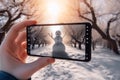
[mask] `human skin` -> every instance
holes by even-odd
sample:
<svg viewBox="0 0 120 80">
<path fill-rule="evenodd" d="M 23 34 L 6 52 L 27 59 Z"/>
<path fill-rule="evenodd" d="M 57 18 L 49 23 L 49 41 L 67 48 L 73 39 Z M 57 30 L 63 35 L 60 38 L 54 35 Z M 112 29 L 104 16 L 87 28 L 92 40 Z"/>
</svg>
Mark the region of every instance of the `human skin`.
<svg viewBox="0 0 120 80">
<path fill-rule="evenodd" d="M 26 63 L 25 61 L 27 57 L 26 46 L 26 33 L 24 29 L 26 29 L 24 28 L 30 25 L 36 24 L 36 21 L 32 20 L 26 20 L 28 21 L 24 21 L 13 26 L 12 27 L 8 32 L 5 37 L 1 45 L 0 46 L 0 70 L 3 71 L 7 72 L 14 76 L 18 79 L 27 79 L 31 77 L 32 75 L 33 74 L 40 69 L 56 61 L 54 60 L 56 59 L 45 57 L 44 58 L 42 57 L 31 63 Z"/>
</svg>

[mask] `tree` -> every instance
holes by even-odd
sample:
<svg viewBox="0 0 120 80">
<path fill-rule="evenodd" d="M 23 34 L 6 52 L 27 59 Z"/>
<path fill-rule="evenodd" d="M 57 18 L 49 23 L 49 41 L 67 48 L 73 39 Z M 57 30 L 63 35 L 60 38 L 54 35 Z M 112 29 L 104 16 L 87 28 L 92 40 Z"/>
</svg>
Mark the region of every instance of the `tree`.
<svg viewBox="0 0 120 80">
<path fill-rule="evenodd" d="M 32 49 L 34 49 L 35 45 L 38 45 L 38 49 L 40 46 L 44 47 L 48 42 L 49 44 L 49 40 L 46 39 L 49 39 L 45 37 L 47 37 L 47 28 L 42 27 L 44 26 L 39 26 L 35 27 L 36 26 L 32 27 L 31 26 L 30 32 L 31 36 L 30 37 Z"/>
<path fill-rule="evenodd" d="M 117 39 L 118 45 L 120 48 L 120 34 L 115 35 L 117 36 Z"/>
<path fill-rule="evenodd" d="M 68 37 L 69 35 L 71 39 L 71 40 L 74 45 L 75 49 L 77 46 L 78 43 L 78 48 L 81 49 L 82 49 L 81 45 L 82 45 L 83 42 L 84 44 L 85 34 L 85 28 L 83 27 L 78 26 L 80 25 L 74 26 L 76 25 L 72 26 L 69 26 L 67 30 L 66 28 L 66 32 L 68 32 Z M 68 30 L 69 30 L 70 31 L 68 31 Z"/>
<path fill-rule="evenodd" d="M 24 6 L 28 4 L 27 3 L 31 0 L 24 0 L 20 2 L 21 1 L 11 0 L 9 1 L 0 1 L 2 7 L 0 9 L 0 25 L 1 23 L 0 30 L 0 42 L 1 44 L 2 40 L 7 32 L 11 27 L 14 23 L 16 21 L 22 17 L 23 16 L 30 16 L 33 14 L 29 12 L 30 14 L 26 13 L 29 11 L 25 11 L 28 10 L 24 8 L 27 6 Z"/>
<path fill-rule="evenodd" d="M 90 4 L 92 1 L 93 0 L 90 0 L 90 3 L 86 0 L 83 0 L 84 3 L 87 7 L 89 9 L 86 13 L 82 14 L 81 15 L 80 9 L 77 10 L 79 14 L 79 18 L 80 17 L 90 22 L 91 22 L 92 26 L 92 28 L 96 30 L 101 36 L 103 39 L 107 40 L 108 44 L 109 42 L 109 47 L 108 48 L 112 49 L 116 54 L 120 54 L 118 50 L 118 47 L 116 41 L 112 38 L 111 37 L 109 32 L 110 28 L 112 22 L 116 21 L 118 18 L 119 13 L 120 15 L 120 12 L 119 12 L 115 14 L 114 13 L 115 17 L 112 17 L 107 23 L 107 27 L 106 32 L 102 31 L 102 30 L 98 24 L 97 21 L 97 14 L 96 14 L 94 9 L 91 4 Z M 84 14 L 88 14 L 92 16 L 90 17 L 92 18 L 84 16 Z"/>
</svg>

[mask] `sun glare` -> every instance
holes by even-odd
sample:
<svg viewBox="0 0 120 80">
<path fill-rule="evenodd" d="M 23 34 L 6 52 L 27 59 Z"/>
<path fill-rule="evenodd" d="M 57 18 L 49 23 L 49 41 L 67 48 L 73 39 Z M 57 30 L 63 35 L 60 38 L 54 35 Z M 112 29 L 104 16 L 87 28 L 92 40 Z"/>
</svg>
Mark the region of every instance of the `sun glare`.
<svg viewBox="0 0 120 80">
<path fill-rule="evenodd" d="M 46 7 L 47 13 L 49 16 L 49 18 L 52 18 L 48 21 L 50 22 L 57 22 L 59 18 L 59 16 L 61 12 L 62 5 L 60 5 L 58 1 L 54 1 L 54 0 L 46 4 Z M 50 21 L 50 20 L 51 20 L 52 21 Z"/>
<path fill-rule="evenodd" d="M 58 15 L 60 10 L 59 11 L 60 7 L 55 3 L 50 3 L 52 4 L 48 4 L 48 9 L 47 9 L 49 13 L 50 14 L 56 16 Z"/>
<path fill-rule="evenodd" d="M 60 31 L 62 31 L 62 27 L 64 26 L 50 26 L 49 29 L 53 36 L 54 38 L 55 36 L 55 32 L 59 30 Z"/>
</svg>

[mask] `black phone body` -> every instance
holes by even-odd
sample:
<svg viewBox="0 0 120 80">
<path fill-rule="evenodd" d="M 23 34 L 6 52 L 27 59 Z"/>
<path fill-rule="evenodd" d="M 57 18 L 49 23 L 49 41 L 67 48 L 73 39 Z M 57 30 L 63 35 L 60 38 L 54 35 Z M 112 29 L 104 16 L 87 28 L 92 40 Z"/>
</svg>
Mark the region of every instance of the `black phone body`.
<svg viewBox="0 0 120 80">
<path fill-rule="evenodd" d="M 27 30 L 27 51 L 28 55 L 33 56 L 46 57 L 50 57 L 60 59 L 72 60 L 79 61 L 87 62 L 91 60 L 91 24 L 86 22 L 84 23 L 67 23 L 49 24 L 39 24 L 28 26 L 26 30 Z"/>
</svg>

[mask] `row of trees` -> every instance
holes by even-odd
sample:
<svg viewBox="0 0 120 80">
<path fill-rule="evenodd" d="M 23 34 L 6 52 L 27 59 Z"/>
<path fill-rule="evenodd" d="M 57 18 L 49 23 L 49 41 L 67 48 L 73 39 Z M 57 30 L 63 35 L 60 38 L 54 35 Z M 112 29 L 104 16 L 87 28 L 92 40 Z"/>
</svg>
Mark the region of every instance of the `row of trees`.
<svg viewBox="0 0 120 80">
<path fill-rule="evenodd" d="M 67 35 L 68 36 L 70 37 L 69 42 L 73 47 L 77 48 L 78 47 L 80 49 L 82 49 L 82 44 L 84 44 L 85 40 L 85 25 L 70 25 L 66 28 L 66 32 L 68 32 Z M 77 47 L 77 45 L 78 45 L 78 46 Z"/>
<path fill-rule="evenodd" d="M 41 26 L 35 27 L 36 26 L 32 27 L 31 28 L 29 31 L 31 35 L 30 34 L 30 38 L 31 42 L 30 41 L 31 45 L 31 48 L 34 49 L 36 44 L 37 46 L 38 44 L 38 48 L 41 47 L 43 47 L 47 45 L 48 43 L 49 45 L 49 41 L 48 38 L 45 38 L 49 35 L 45 32 L 47 31 L 46 28 L 45 28 Z"/>
<path fill-rule="evenodd" d="M 63 41 L 62 42 L 66 44 L 70 45 L 76 48 L 79 47 L 77 48 L 82 49 L 82 44 L 84 44 L 85 40 L 85 25 L 69 25 L 65 26 L 65 24 L 61 30 L 60 29 L 61 33 L 61 36 Z M 31 42 L 31 48 L 34 49 L 36 44 L 37 46 L 38 44 L 38 48 L 41 46 L 42 47 L 46 46 L 48 44 L 52 44 L 54 40 L 55 37 L 57 36 L 52 36 L 56 34 L 56 33 L 51 32 L 49 28 L 52 26 L 38 26 L 34 27 L 36 26 L 32 27 L 29 28 L 30 36 L 29 35 Z M 54 27 L 55 28 L 58 26 Z"/>
<path fill-rule="evenodd" d="M 110 31 L 111 26 L 114 26 L 111 24 L 119 20 L 120 18 L 120 12 L 118 9 L 116 12 L 106 13 L 98 14 L 98 9 L 97 11 L 93 5 L 95 4 L 94 1 L 96 0 L 83 0 L 83 2 L 85 5 L 87 9 L 84 13 L 82 12 L 81 11 L 80 7 L 79 7 L 76 9 L 78 13 L 78 15 L 81 19 L 82 18 L 87 21 L 91 23 L 92 24 L 92 28 L 97 31 L 100 35 L 102 39 L 106 40 L 108 42 L 106 44 L 109 49 L 113 50 L 116 54 L 120 54 L 118 47 L 117 42 L 120 42 L 120 38 L 119 36 L 120 34 L 119 33 L 113 34 L 111 36 Z M 106 24 L 106 29 L 104 30 L 102 30 L 100 25 L 98 23 L 98 18 L 106 15 L 112 15 L 112 18 L 111 16 L 107 22 L 106 20 L 107 26 Z M 95 46 L 95 41 L 93 41 L 93 45 Z M 80 2 L 82 1 L 80 0 L 79 0 Z M 118 2 L 117 0 L 116 3 Z M 97 6 L 100 7 L 102 6 Z M 118 38 L 119 38 L 119 39 L 115 39 Z"/>
<path fill-rule="evenodd" d="M 116 54 L 120 54 L 119 50 L 120 40 L 120 33 L 118 33 L 115 29 L 115 28 L 120 29 L 118 23 L 119 25 L 120 13 L 119 5 L 116 4 L 118 3 L 120 3 L 119 0 L 112 0 L 108 1 L 104 0 L 100 0 L 98 1 L 107 5 L 108 6 L 110 6 L 106 4 L 108 3 L 116 3 L 115 7 L 108 7 L 108 9 L 112 10 L 108 12 L 103 13 L 105 12 L 100 8 L 101 6 L 102 5 L 98 5 L 96 0 L 78 0 L 78 5 L 82 5 L 77 7 L 71 8 L 78 13 L 78 17 L 84 21 L 87 21 L 91 23 L 92 25 L 93 31 L 95 30 L 100 36 L 100 37 L 96 39 L 93 36 L 92 40 L 93 44 L 93 49 L 95 49 L 95 45 L 99 40 L 100 39 L 104 40 L 107 43 L 105 43 L 109 49 L 113 50 Z M 1 8 L 0 9 L 0 42 L 1 42 L 5 34 L 15 22 L 19 20 L 24 17 L 28 18 L 33 17 L 34 14 L 33 13 L 31 10 L 35 10 L 36 9 L 32 9 L 34 5 L 34 3 L 32 7 L 30 7 L 29 5 L 31 2 L 31 0 L 24 0 L 20 1 L 14 0 L 1 0 L 0 3 Z M 71 36 L 75 43 L 74 45 L 75 47 L 77 42 L 77 44 L 81 44 L 81 41 L 82 43 L 84 39 L 82 36 L 80 40 L 76 39 L 79 37 L 75 37 L 76 35 L 72 33 L 71 32 Z M 72 28 L 71 30 L 74 32 L 74 31 Z M 101 26 L 100 23 L 103 23 Z M 111 33 L 111 31 L 113 32 L 115 33 Z M 83 6 L 84 3 L 84 8 Z M 113 6 L 112 4 L 111 6 Z M 81 32 L 80 34 L 82 34 Z M 102 1 L 104 2 L 101 2 Z M 29 7 L 29 10 L 28 8 Z M 107 25 L 104 25 L 105 24 Z M 94 35 L 94 32 L 93 33 Z M 80 49 L 80 46 L 79 47 Z"/>
</svg>

